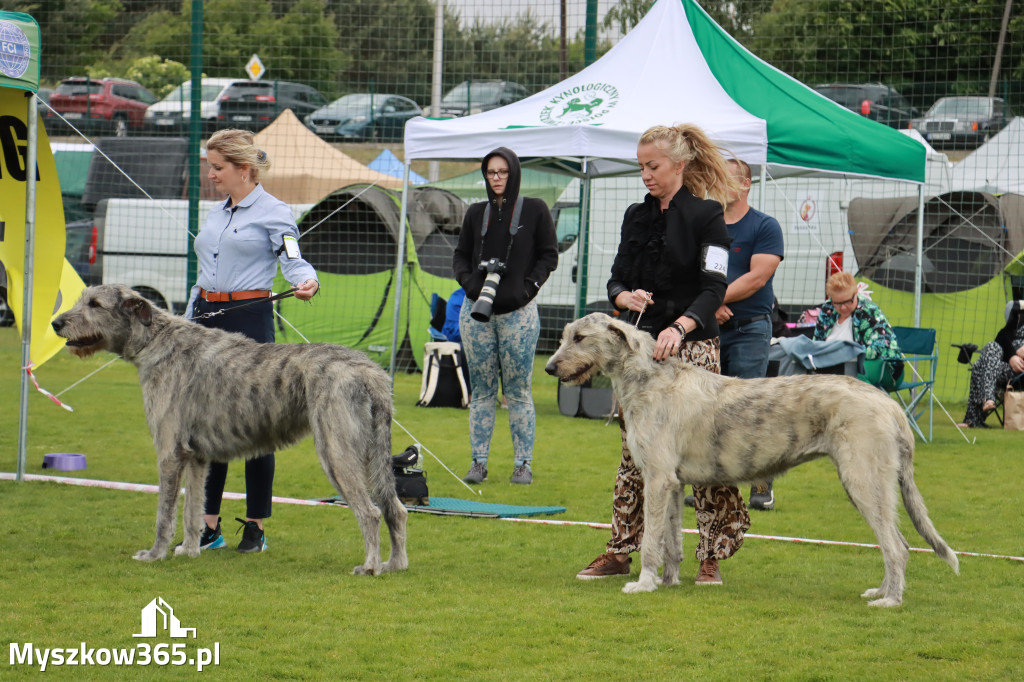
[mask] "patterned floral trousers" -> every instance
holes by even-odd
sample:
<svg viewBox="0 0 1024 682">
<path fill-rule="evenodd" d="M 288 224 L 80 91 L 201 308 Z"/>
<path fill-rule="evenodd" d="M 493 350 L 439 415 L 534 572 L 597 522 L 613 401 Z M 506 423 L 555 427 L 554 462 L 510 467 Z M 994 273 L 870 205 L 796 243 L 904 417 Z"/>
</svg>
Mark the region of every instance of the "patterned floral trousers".
<svg viewBox="0 0 1024 682">
<path fill-rule="evenodd" d="M 699 536 L 695 557 L 700 561 L 710 558 L 725 559 L 733 555 L 742 545 L 744 533 L 750 528 L 750 518 L 739 489 L 735 486 L 721 487 L 707 487 L 693 486 Z M 612 536 L 607 545 L 607 553 L 626 554 L 640 550 L 644 526 L 643 512 L 644 496 L 642 475 L 635 464 L 626 442 L 627 426 L 620 417 L 620 432 L 622 440 L 622 454 L 616 478 L 613 506 Z M 678 359 L 716 373 L 720 372 L 719 353 L 719 338 L 710 340 L 685 342 Z"/>
<path fill-rule="evenodd" d="M 982 409 L 983 404 L 988 400 L 996 401 L 995 391 L 997 386 L 1004 387 L 1016 374 L 1007 362 L 1003 362 L 1003 350 L 997 342 L 989 342 L 980 351 L 979 358 L 972 367 L 968 403 L 964 422 L 972 426 L 977 426 L 983 423 L 985 419 Z"/>
</svg>

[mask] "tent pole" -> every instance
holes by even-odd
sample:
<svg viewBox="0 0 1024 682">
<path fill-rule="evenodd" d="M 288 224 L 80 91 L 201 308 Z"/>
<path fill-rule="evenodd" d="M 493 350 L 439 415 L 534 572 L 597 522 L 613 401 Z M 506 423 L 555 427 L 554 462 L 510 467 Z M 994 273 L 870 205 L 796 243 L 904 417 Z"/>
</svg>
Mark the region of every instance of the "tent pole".
<svg viewBox="0 0 1024 682">
<path fill-rule="evenodd" d="M 396 258 L 396 264 L 397 276 L 395 294 L 396 292 L 393 321 L 393 327 L 389 371 L 393 385 L 396 371 L 397 349 L 399 338 L 399 330 L 400 314 L 403 291 L 403 275 L 405 260 L 406 238 L 406 222 L 408 207 L 408 201 L 410 170 L 410 164 L 407 158 L 404 164 L 404 172 L 400 213 L 399 234 Z"/>
<path fill-rule="evenodd" d="M 921 299 L 923 264 L 924 200 L 924 184 L 922 183 L 919 187 L 916 244 L 915 251 L 916 255 L 914 285 L 914 327 L 920 327 L 921 321 Z"/>
<path fill-rule="evenodd" d="M 576 288 L 576 301 L 574 307 L 574 319 L 578 319 L 586 313 L 587 307 L 587 297 L 589 274 L 589 238 L 591 179 L 588 170 L 588 159 L 584 157 L 583 162 L 579 205 L 580 209 L 578 235 L 578 250 Z"/>
<path fill-rule="evenodd" d="M 761 167 L 760 171 L 759 204 L 758 210 L 763 213 L 765 212 L 766 193 L 767 165 L 767 160 Z"/>
<path fill-rule="evenodd" d="M 22 363 L 20 394 L 18 442 L 16 481 L 23 480 L 26 468 L 29 379 L 26 369 L 31 362 L 32 300 L 33 291 L 34 239 L 36 196 L 36 179 L 38 131 L 37 95 L 33 93 L 27 100 L 27 138 L 25 228 L 23 299 L 21 320 L 22 330 Z"/>
</svg>

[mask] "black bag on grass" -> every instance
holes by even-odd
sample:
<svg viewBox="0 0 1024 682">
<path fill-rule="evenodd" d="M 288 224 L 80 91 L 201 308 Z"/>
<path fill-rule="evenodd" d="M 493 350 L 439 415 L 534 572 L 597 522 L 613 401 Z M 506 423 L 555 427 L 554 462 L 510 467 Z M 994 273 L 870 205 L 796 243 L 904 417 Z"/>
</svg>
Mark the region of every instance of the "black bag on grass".
<svg viewBox="0 0 1024 682">
<path fill-rule="evenodd" d="M 392 463 L 398 497 L 405 504 L 412 504 L 424 506 L 429 505 L 429 496 L 425 472 L 420 469 L 420 453 L 417 445 L 411 445 L 405 451 L 392 457 Z"/>
</svg>

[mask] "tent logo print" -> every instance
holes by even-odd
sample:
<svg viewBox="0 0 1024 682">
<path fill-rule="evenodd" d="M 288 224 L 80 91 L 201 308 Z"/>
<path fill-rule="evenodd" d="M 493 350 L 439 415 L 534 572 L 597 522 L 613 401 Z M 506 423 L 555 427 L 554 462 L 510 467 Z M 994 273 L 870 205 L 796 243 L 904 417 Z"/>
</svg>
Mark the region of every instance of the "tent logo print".
<svg viewBox="0 0 1024 682">
<path fill-rule="evenodd" d="M 156 637 L 159 629 L 166 630 L 169 636 L 173 638 L 181 638 L 188 637 L 190 632 L 192 638 L 196 638 L 196 628 L 182 628 L 179 619 L 174 615 L 172 607 L 161 597 L 157 597 L 141 610 L 141 632 L 132 636 L 149 638 Z"/>
<path fill-rule="evenodd" d="M 801 206 L 799 211 L 801 219 L 805 222 L 810 222 L 816 214 L 816 202 L 810 197 L 808 197 Z"/>
<path fill-rule="evenodd" d="M 10 78 L 20 78 L 28 69 L 31 57 L 31 46 L 25 34 L 19 26 L 10 22 L 0 20 L 0 73 Z"/>
<path fill-rule="evenodd" d="M 605 83 L 589 83 L 564 89 L 550 99 L 541 111 L 539 117 L 541 122 L 548 125 L 571 125 L 591 122 L 605 115 L 617 105 L 619 98 L 619 91 L 615 86 Z"/>
</svg>

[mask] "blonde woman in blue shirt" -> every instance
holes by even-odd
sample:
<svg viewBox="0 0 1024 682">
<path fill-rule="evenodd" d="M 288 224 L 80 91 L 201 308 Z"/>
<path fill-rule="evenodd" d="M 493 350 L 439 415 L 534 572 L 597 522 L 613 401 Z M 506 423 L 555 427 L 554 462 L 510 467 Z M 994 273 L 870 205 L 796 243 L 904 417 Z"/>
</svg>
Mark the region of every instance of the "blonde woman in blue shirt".
<svg viewBox="0 0 1024 682">
<path fill-rule="evenodd" d="M 251 305 L 256 300 L 270 297 L 272 284 L 279 264 L 286 279 L 296 287 L 295 297 L 308 301 L 319 289 L 315 271 L 301 256 L 297 243 L 298 231 L 289 206 L 267 193 L 259 182 L 260 173 L 270 169 L 270 161 L 265 152 L 256 148 L 252 132 L 229 129 L 216 132 L 207 143 L 208 177 L 227 198 L 210 211 L 194 242 L 198 268 L 197 282 L 192 288 L 185 316 L 204 326 L 242 334 L 259 342 L 275 342 L 272 301 Z M 243 524 L 243 536 L 237 550 L 245 553 L 265 551 L 267 544 L 262 521 L 270 517 L 275 460 L 273 452 L 246 461 L 246 519 L 236 519 Z M 219 513 L 227 472 L 227 464 L 212 462 L 206 482 L 205 524 L 200 543 L 202 550 L 226 547 L 221 531 Z"/>
</svg>

